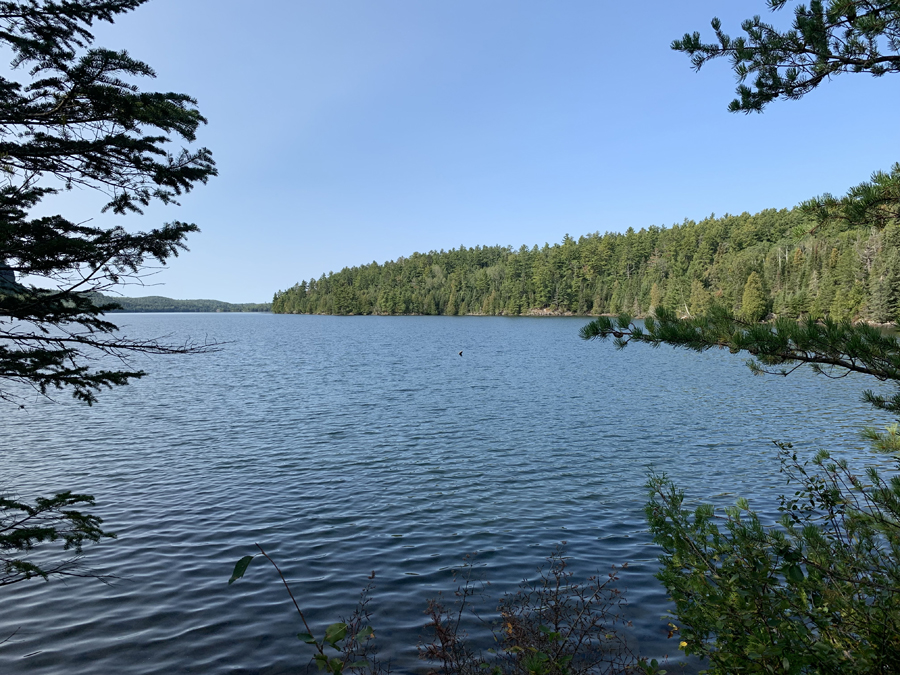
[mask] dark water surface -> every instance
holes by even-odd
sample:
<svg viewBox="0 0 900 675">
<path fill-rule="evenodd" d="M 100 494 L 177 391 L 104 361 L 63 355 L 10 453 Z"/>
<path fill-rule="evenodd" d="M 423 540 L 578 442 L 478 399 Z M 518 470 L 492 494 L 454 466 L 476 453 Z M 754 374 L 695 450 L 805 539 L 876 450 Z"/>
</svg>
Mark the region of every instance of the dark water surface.
<svg viewBox="0 0 900 675">
<path fill-rule="evenodd" d="M 888 423 L 858 401 L 869 381 L 854 376 L 833 382 L 800 370 L 789 378 L 753 377 L 738 357 L 632 346 L 616 353 L 611 344 L 582 342 L 577 336 L 584 319 L 449 317 L 328 317 L 218 314 L 116 316 L 131 337 L 164 335 L 232 341 L 222 352 L 192 357 L 155 358 L 144 365 L 151 377 L 103 395 L 92 409 L 64 399 L 57 405 L 37 399 L 23 412 L 0 406 L 0 487 L 25 495 L 68 489 L 95 494 L 98 513 L 119 539 L 86 548 L 90 565 L 123 578 L 108 587 L 92 579 L 25 583 L 0 590 L 0 640 L 19 629 L 0 649 L 0 672 L 41 674 L 302 673 L 312 652 L 293 636 L 302 628 L 273 570 L 255 561 L 244 581 L 225 585 L 235 561 L 262 543 L 281 565 L 302 605 L 319 627 L 350 611 L 371 570 L 377 570 L 373 620 L 383 652 L 400 672 L 425 671 L 414 655 L 427 598 L 453 589 L 450 570 L 472 552 L 495 593 L 512 588 L 563 540 L 579 577 L 628 561 L 619 585 L 626 590 L 633 645 L 645 655 L 678 654 L 675 640 L 666 640 L 666 596 L 653 578 L 656 554 L 643 524 L 644 484 L 649 467 L 667 472 L 695 498 L 730 503 L 740 494 L 762 509 L 783 491 L 772 439 L 792 441 L 803 451 L 840 447 L 860 464 L 877 462 L 857 435 L 861 425 Z"/>
</svg>

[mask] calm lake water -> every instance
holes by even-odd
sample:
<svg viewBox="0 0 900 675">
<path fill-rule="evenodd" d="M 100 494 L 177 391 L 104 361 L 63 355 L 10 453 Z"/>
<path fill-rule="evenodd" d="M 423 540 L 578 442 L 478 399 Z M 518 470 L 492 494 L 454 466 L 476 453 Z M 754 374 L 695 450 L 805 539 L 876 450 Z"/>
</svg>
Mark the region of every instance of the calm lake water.
<svg viewBox="0 0 900 675">
<path fill-rule="evenodd" d="M 577 337 L 585 319 L 457 317 L 337 317 L 185 314 L 116 316 L 130 337 L 206 338 L 229 342 L 221 353 L 140 361 L 152 375 L 128 387 L 104 393 L 92 409 L 64 398 L 56 405 L 37 398 L 23 411 L 1 406 L 0 486 L 24 496 L 69 489 L 97 496 L 96 512 L 119 539 L 86 548 L 91 567 L 121 577 L 110 586 L 88 579 L 23 583 L 1 590 L 0 640 L 18 630 L 0 649 L 0 672 L 41 674 L 292 673 L 304 671 L 312 652 L 294 636 L 303 629 L 274 571 L 256 560 L 242 582 L 225 585 L 235 562 L 260 543 L 279 562 L 304 609 L 319 628 L 350 612 L 371 571 L 377 571 L 372 604 L 381 652 L 399 672 L 425 672 L 415 653 L 428 597 L 455 589 L 450 572 L 470 553 L 495 594 L 514 588 L 563 540 L 577 577 L 628 562 L 618 586 L 626 591 L 631 644 L 646 656 L 677 655 L 677 641 L 666 639 L 666 596 L 653 577 L 657 554 L 643 523 L 644 485 L 649 468 L 667 472 L 695 498 L 728 504 L 741 494 L 767 514 L 783 487 L 772 439 L 791 441 L 805 453 L 824 446 L 847 453 L 860 465 L 878 462 L 858 436 L 861 425 L 889 423 L 858 400 L 871 381 L 856 376 L 832 382 L 802 370 L 788 378 L 753 377 L 739 357 L 633 346 L 617 353 L 609 343 L 586 343 Z"/>
</svg>

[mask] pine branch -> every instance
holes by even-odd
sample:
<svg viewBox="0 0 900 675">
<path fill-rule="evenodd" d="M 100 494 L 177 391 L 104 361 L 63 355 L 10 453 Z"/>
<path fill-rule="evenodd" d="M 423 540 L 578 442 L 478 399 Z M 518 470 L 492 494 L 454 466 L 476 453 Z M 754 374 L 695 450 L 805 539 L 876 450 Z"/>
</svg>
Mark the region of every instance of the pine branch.
<svg viewBox="0 0 900 675">
<path fill-rule="evenodd" d="M 644 327 L 637 326 L 627 314 L 616 318 L 599 317 L 582 328 L 580 336 L 587 340 L 613 338 L 617 348 L 623 348 L 632 342 L 644 343 L 656 348 L 664 344 L 700 352 L 715 348 L 728 350 L 732 353 L 746 352 L 753 357 L 747 362 L 753 373 L 787 375 L 796 370 L 796 365 L 810 364 L 818 374 L 832 375 L 833 369 L 870 375 L 881 381 L 900 382 L 900 341 L 872 326 L 830 319 L 797 321 L 781 318 L 772 323 L 749 323 L 736 318 L 733 313 L 715 305 L 705 316 L 682 319 L 666 308 L 657 308 L 655 317 L 647 318 Z M 882 399 L 882 407 L 892 410 L 892 402 Z M 773 369 L 774 366 L 795 366 L 790 368 Z"/>
</svg>

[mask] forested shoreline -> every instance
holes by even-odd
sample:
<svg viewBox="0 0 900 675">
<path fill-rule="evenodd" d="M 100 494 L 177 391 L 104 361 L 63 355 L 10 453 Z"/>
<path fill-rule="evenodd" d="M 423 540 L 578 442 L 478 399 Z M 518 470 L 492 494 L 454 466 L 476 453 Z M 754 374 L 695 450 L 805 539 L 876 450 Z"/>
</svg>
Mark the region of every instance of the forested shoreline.
<svg viewBox="0 0 900 675">
<path fill-rule="evenodd" d="M 557 314 L 594 315 L 625 312 L 642 317 L 661 304 L 688 316 L 702 313 L 715 302 L 751 318 L 762 318 L 768 313 L 790 317 L 813 316 L 887 323 L 900 319 L 900 227 L 895 221 L 884 228 L 840 226 L 820 227 L 798 208 L 694 220 L 670 227 L 629 228 L 625 233 L 588 234 L 575 239 L 567 235 L 560 244 L 528 247 L 481 246 L 415 254 L 392 261 L 349 268 L 300 283 L 273 296 L 273 313 L 346 314 L 504 315 Z"/>
<path fill-rule="evenodd" d="M 270 312 L 270 305 L 266 303 L 231 303 L 223 301 L 208 299 L 190 299 L 182 300 L 159 296 L 129 297 L 120 297 L 97 294 L 97 303 L 117 303 L 121 308 L 111 311 L 115 312 L 138 313 L 163 313 L 196 312 Z"/>
</svg>

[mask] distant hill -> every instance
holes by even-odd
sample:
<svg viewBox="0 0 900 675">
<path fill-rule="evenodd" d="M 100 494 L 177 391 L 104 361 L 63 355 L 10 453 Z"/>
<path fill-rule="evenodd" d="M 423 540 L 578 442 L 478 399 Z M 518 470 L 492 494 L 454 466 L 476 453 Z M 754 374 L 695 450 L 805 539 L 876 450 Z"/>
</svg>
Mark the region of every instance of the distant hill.
<svg viewBox="0 0 900 675">
<path fill-rule="evenodd" d="M 158 296 L 150 296 L 134 298 L 109 296 L 97 294 L 97 303 L 116 303 L 122 307 L 115 312 L 244 312 L 271 312 L 271 303 L 231 303 L 208 299 L 199 299 L 181 300 Z"/>
</svg>

